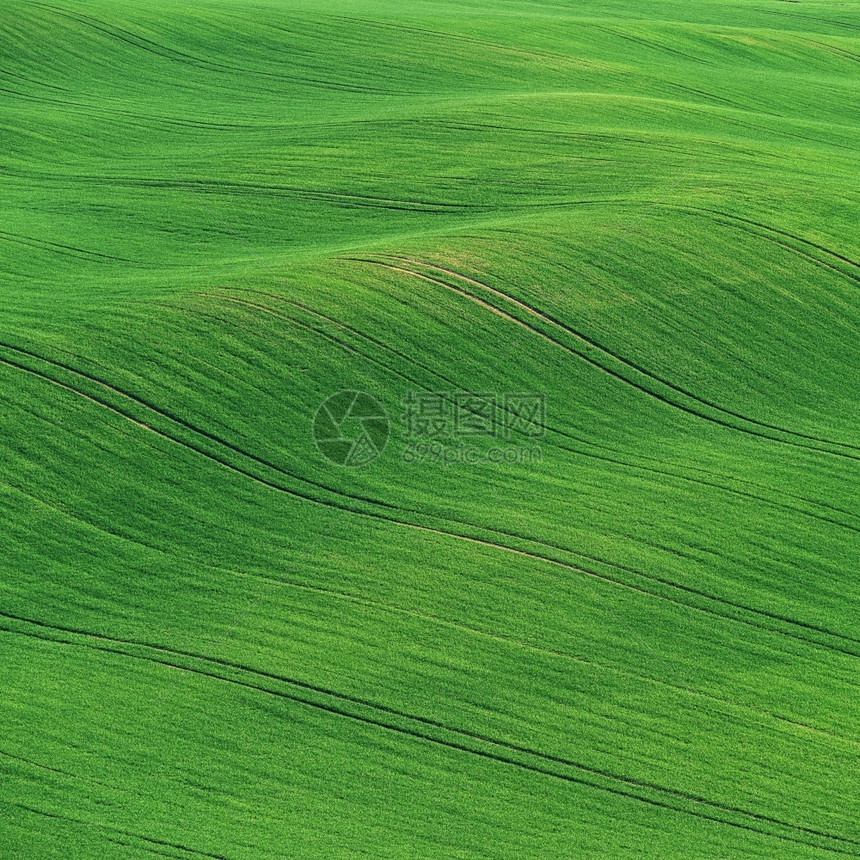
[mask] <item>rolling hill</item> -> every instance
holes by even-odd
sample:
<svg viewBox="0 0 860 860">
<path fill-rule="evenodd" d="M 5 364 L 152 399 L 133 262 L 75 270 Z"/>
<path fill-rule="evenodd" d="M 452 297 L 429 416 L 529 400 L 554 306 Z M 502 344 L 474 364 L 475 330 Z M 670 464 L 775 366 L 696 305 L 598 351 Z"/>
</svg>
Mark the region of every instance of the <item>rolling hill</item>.
<svg viewBox="0 0 860 860">
<path fill-rule="evenodd" d="M 607 0 L 410 0 L 386 2 L 5 0 L 0 26 L 0 858 L 184 858 L 766 858 L 860 857 L 860 504 L 860 229 L 860 3 L 816 0 Z"/>
</svg>

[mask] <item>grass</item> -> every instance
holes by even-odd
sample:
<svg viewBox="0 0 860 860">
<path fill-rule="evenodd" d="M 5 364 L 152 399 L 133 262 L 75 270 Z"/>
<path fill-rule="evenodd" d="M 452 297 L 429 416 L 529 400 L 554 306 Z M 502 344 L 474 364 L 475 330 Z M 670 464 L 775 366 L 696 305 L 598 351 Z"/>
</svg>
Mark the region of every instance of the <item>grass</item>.
<svg viewBox="0 0 860 860">
<path fill-rule="evenodd" d="M 0 13 L 0 512 L 0 856 L 20 858 L 284 858 L 819 857 L 860 855 L 858 476 L 860 234 L 858 230 L 860 4 L 763 0 L 608 2 L 322 2 L 8 1 Z M 546 436 L 515 435 L 504 444 L 541 451 L 520 463 L 409 461 L 403 398 L 414 392 L 536 392 L 546 395 Z M 322 456 L 312 437 L 318 405 L 340 389 L 369 392 L 391 417 L 388 445 L 371 465 L 342 469 Z"/>
</svg>

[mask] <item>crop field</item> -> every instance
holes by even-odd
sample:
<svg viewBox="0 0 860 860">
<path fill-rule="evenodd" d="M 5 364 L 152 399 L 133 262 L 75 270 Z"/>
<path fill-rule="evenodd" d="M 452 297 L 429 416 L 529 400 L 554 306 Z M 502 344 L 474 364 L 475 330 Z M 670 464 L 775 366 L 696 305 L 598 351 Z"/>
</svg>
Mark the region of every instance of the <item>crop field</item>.
<svg viewBox="0 0 860 860">
<path fill-rule="evenodd" d="M 487 860 L 860 857 L 860 0 L 345 0 L 1 0 L 0 5 L 0 860 L 122 860 L 126 858 Z"/>
</svg>

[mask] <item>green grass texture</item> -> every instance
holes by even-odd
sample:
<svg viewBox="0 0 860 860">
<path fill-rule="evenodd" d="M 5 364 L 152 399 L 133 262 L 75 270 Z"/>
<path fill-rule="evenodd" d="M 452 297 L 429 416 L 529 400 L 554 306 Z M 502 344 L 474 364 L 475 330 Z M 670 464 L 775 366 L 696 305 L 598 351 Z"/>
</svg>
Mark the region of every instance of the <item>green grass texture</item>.
<svg viewBox="0 0 860 860">
<path fill-rule="evenodd" d="M 62 0 L 1 2 L 0 33 L 0 859 L 119 860 L 127 858 L 487 860 L 860 857 L 860 217 L 860 3 L 817 0 L 346 0 Z M 435 441 L 415 448 L 408 403 L 420 396 L 452 415 L 461 393 L 495 397 L 507 438 L 475 438 L 480 457 L 457 459 Z M 515 394 L 546 398 L 540 438 L 516 423 Z M 331 440 L 345 427 L 370 431 L 362 449 Z"/>
</svg>

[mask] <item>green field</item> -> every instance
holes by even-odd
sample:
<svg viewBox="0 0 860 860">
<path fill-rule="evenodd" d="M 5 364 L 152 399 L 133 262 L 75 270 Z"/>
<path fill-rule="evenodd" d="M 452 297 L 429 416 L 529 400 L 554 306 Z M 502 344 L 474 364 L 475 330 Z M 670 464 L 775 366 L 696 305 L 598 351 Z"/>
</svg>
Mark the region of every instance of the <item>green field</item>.
<svg viewBox="0 0 860 860">
<path fill-rule="evenodd" d="M 561 858 L 860 858 L 860 3 L 816 0 L 347 0 L 58 0 L 54 3 L 2 0 L 0 25 L 0 860 L 460 858 L 498 860 Z M 528 423 L 516 399 L 546 411 Z"/>
</svg>

